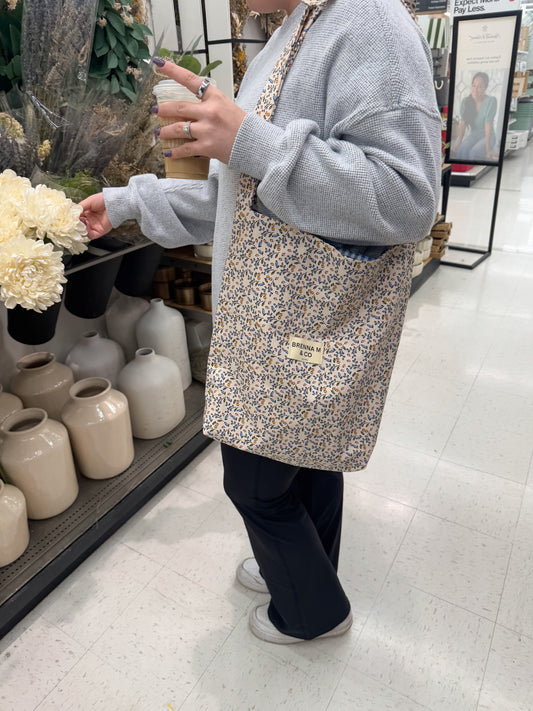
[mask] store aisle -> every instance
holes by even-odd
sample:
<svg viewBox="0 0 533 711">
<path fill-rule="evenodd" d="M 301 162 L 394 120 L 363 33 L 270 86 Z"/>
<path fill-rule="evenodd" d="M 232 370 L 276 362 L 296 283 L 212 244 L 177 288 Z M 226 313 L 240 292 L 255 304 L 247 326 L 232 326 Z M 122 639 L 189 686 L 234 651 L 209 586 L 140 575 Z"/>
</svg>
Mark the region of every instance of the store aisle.
<svg viewBox="0 0 533 711">
<path fill-rule="evenodd" d="M 269 645 L 254 638 L 247 628 L 247 612 L 265 597 L 245 590 L 234 579 L 234 569 L 249 550 L 240 520 L 222 492 L 219 447 L 214 443 L 0 642 L 0 710 L 7 711 L 95 710 L 110 711 L 270 711 L 287 708 L 295 711 L 525 711 L 533 708 L 531 673 L 533 666 L 533 371 L 533 256 L 496 252 L 473 272 L 442 266 L 411 299 L 378 446 L 367 471 L 347 474 L 345 521 L 340 574 L 353 605 L 355 625 L 345 637 L 285 647 Z"/>
<path fill-rule="evenodd" d="M 494 242 L 494 248 L 506 251 L 533 254 L 533 140 L 530 140 L 526 148 L 508 153 L 504 161 L 496 227 Z M 489 242 L 497 169 L 492 167 L 469 187 L 451 187 L 447 218 L 453 222 L 451 241 L 465 245 L 486 248 Z"/>
</svg>

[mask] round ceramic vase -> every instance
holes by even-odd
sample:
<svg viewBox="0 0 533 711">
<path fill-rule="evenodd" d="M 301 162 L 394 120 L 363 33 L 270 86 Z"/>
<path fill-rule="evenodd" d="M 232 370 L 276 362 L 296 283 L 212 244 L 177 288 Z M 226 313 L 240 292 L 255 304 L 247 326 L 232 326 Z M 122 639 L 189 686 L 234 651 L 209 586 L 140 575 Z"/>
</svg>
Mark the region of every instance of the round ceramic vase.
<svg viewBox="0 0 533 711">
<path fill-rule="evenodd" d="M 70 367 L 76 380 L 97 376 L 109 379 L 113 388 L 116 384 L 118 374 L 125 364 L 124 354 L 121 346 L 110 339 L 102 337 L 97 331 L 92 330 L 83 334 L 79 340 L 69 352 L 65 360 L 66 365 Z"/>
<path fill-rule="evenodd" d="M 106 328 L 108 336 L 122 347 L 127 361 L 131 360 L 134 357 L 137 346 L 135 329 L 138 320 L 149 308 L 148 302 L 142 298 L 130 296 L 118 292 L 118 297 L 108 308 L 105 315 Z"/>
<path fill-rule="evenodd" d="M 11 485 L 5 484 L 0 478 L 0 568 L 13 562 L 23 554 L 27 547 L 30 539 L 25 498 L 19 489 Z"/>
<path fill-rule="evenodd" d="M 9 415 L 24 408 L 21 398 L 17 396 L 3 391 L 2 385 L 0 383 L 0 424 Z"/>
<path fill-rule="evenodd" d="M 11 382 L 11 391 L 20 398 L 26 408 L 43 408 L 51 419 L 59 420 L 62 408 L 68 399 L 70 388 L 74 381 L 73 373 L 69 367 L 57 362 L 54 354 L 46 352 L 37 352 L 25 356 L 17 362 L 18 373 L 14 376 Z"/>
<path fill-rule="evenodd" d="M 164 435 L 176 426 L 185 416 L 185 405 L 180 370 L 173 360 L 156 354 L 152 348 L 141 348 L 137 350 L 135 358 L 119 374 L 118 387 L 126 396 L 129 402 L 133 432 L 134 436 L 143 439 L 153 439 Z"/>
<path fill-rule="evenodd" d="M 0 461 L 10 481 L 22 491 L 26 500 L 27 510 L 29 519 L 44 519 L 52 517 L 66 510 L 75 500 L 78 494 L 78 483 L 67 430 L 63 424 L 49 418 L 45 410 L 41 408 L 26 408 L 7 417 L 0 427 L 3 438 L 0 450 Z"/>
<path fill-rule="evenodd" d="M 119 475 L 129 467 L 134 457 L 134 450 L 131 423 L 127 399 L 122 393 L 112 389 L 110 381 L 104 378 L 93 377 L 81 380 L 73 385 L 70 390 L 70 397 L 62 412 L 62 419 L 69 432 L 76 461 L 82 474 L 91 479 L 106 479 Z"/>
<path fill-rule="evenodd" d="M 138 321 L 136 327 L 136 335 L 138 348 L 152 348 L 157 355 L 167 357 L 174 361 L 180 370 L 183 390 L 188 388 L 192 381 L 190 361 L 188 352 L 186 330 L 184 318 L 180 311 L 166 306 L 161 298 L 155 298 L 150 301 L 150 308 Z"/>
</svg>

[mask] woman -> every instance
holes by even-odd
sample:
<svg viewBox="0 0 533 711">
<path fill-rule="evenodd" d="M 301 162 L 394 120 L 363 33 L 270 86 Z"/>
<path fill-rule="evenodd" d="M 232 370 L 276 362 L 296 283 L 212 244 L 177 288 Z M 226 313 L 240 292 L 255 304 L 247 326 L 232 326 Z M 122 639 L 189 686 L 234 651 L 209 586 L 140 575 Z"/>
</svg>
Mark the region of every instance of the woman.
<svg viewBox="0 0 533 711">
<path fill-rule="evenodd" d="M 155 176 L 135 176 L 125 188 L 109 189 L 82 202 L 89 235 L 95 239 L 128 218 L 137 218 L 144 234 L 165 247 L 214 241 L 213 272 L 213 301 L 216 305 L 232 224 L 240 173 L 259 180 L 257 210 L 326 239 L 356 259 L 371 260 L 395 244 L 420 241 L 429 231 L 436 215 L 440 180 L 440 120 L 433 87 L 430 53 L 422 36 L 400 0 L 330 0 L 309 30 L 284 83 L 271 123 L 254 113 L 255 105 L 280 55 L 312 0 L 248 0 L 249 9 L 261 12 L 285 10 L 289 16 L 250 65 L 235 104 L 211 85 L 194 108 L 168 103 L 155 109 L 161 117 L 176 119 L 174 124 L 161 129 L 160 137 L 167 139 L 189 131 L 194 141 L 170 152 L 173 158 L 201 154 L 213 158 L 208 182 L 157 180 Z M 349 602 L 337 576 L 342 517 L 343 473 L 301 468 L 222 445 L 225 490 L 243 517 L 255 557 L 243 562 L 236 573 L 239 581 L 252 589 L 271 593 L 271 602 L 257 607 L 250 615 L 251 632 L 265 641 L 284 644 L 345 633 L 353 623 Z M 185 70 L 155 58 L 162 72 L 197 93 L 203 80 Z"/>
<path fill-rule="evenodd" d="M 497 160 L 499 156 L 494 150 L 496 141 L 494 131 L 493 124 L 497 109 L 497 101 L 495 97 L 486 94 L 489 82 L 489 76 L 483 72 L 477 72 L 473 77 L 470 95 L 463 99 L 460 110 L 461 120 L 458 127 L 457 136 L 451 151 L 453 157 L 460 159 L 480 161 L 487 160 Z"/>
</svg>

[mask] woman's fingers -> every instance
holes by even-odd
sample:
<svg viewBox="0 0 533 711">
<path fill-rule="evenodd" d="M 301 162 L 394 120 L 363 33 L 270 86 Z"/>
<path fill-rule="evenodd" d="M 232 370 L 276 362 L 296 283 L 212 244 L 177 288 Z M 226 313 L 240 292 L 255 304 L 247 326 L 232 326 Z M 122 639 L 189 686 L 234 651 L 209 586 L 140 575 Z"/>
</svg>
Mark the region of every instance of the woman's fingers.
<svg viewBox="0 0 533 711">
<path fill-rule="evenodd" d="M 155 58 L 154 62 L 158 67 L 159 71 L 175 81 L 181 84 L 195 94 L 197 93 L 204 79 L 190 71 L 171 62 L 160 58 Z M 209 93 L 212 93 L 215 89 L 209 86 L 204 94 L 203 98 L 208 97 Z"/>
</svg>

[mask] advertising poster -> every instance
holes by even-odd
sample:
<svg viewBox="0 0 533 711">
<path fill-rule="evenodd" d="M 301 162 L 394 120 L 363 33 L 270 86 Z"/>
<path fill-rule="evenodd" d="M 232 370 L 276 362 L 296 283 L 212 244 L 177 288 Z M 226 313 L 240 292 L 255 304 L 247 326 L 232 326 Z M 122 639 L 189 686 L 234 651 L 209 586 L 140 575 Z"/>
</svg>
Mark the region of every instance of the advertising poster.
<svg viewBox="0 0 533 711">
<path fill-rule="evenodd" d="M 450 142 L 450 160 L 457 163 L 498 164 L 503 135 L 509 84 L 513 77 L 514 65 L 513 49 L 520 12 L 515 14 L 463 19 L 455 21 L 454 38 L 455 45 L 452 60 L 453 105 L 451 109 L 452 124 Z"/>
<path fill-rule="evenodd" d="M 510 12 L 520 10 L 520 0 L 450 0 L 450 11 L 452 16 L 457 17 L 468 15 L 473 15 L 480 16 L 487 13 L 491 13 Z"/>
</svg>

